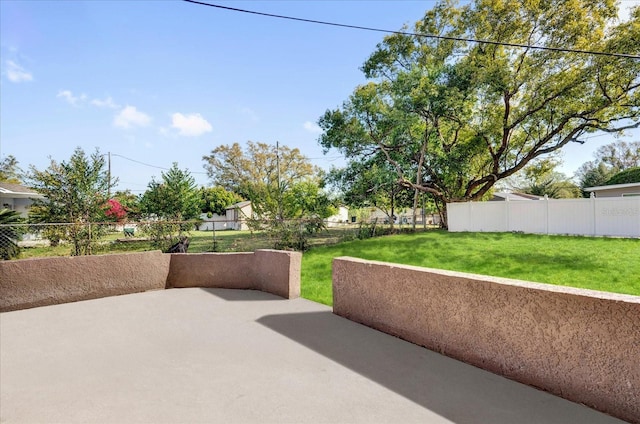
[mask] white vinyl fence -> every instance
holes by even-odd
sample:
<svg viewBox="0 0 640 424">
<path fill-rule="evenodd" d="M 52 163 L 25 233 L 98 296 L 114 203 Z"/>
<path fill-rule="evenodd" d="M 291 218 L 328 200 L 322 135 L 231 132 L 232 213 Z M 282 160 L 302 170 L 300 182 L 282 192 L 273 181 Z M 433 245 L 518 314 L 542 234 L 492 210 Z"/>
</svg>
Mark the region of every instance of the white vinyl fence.
<svg viewBox="0 0 640 424">
<path fill-rule="evenodd" d="M 448 223 L 449 231 L 454 232 L 468 231 L 473 232 L 508 232 L 519 231 L 527 233 L 634 237 L 640 237 L 640 197 L 617 197 L 615 198 L 557 199 L 473 202 L 447 204 Z"/>
</svg>

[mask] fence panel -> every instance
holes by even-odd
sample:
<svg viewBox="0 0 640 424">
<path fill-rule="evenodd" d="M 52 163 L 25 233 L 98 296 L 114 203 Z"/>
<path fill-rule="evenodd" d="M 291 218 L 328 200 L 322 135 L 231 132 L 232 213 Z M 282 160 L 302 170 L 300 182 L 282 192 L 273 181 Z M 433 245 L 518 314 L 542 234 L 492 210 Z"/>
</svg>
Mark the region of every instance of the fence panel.
<svg viewBox="0 0 640 424">
<path fill-rule="evenodd" d="M 488 232 L 521 231 L 528 233 L 640 237 L 640 197 L 620 197 L 614 198 L 567 199 L 548 199 L 527 201 L 481 202 L 453 203 L 447 205 L 449 232 L 469 231 Z"/>
<path fill-rule="evenodd" d="M 546 205 L 542 202 L 514 201 L 506 202 L 509 213 L 509 231 L 521 231 L 527 233 L 546 233 L 548 224 L 547 219 L 547 210 Z M 502 202 L 493 202 L 497 204 Z"/>
<path fill-rule="evenodd" d="M 625 236 L 632 235 L 640 237 L 640 197 L 621 198 L 607 198 L 597 199 L 595 211 L 595 224 L 597 233 L 615 236 Z"/>
<path fill-rule="evenodd" d="M 594 231 L 593 204 L 594 199 L 551 199 L 544 201 L 547 205 L 549 216 L 549 225 L 547 233 L 552 234 L 587 235 L 597 235 Z"/>
</svg>

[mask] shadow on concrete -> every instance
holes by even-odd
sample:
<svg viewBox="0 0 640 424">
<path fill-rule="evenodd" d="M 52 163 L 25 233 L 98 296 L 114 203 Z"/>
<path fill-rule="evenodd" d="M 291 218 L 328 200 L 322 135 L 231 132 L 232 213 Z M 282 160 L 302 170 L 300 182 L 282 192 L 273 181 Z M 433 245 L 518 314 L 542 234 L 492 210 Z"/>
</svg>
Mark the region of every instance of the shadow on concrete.
<svg viewBox="0 0 640 424">
<path fill-rule="evenodd" d="M 459 424 L 484 423 L 503 424 L 524 423 L 612 423 L 621 421 L 593 410 L 488 372 L 335 315 L 328 311 L 264 316 L 256 321 L 267 327 L 418 404 L 445 418 Z"/>
<path fill-rule="evenodd" d="M 244 302 L 257 301 L 285 301 L 288 300 L 269 293 L 267 293 L 257 290 L 247 289 L 243 290 L 231 289 L 209 288 L 199 288 L 208 293 L 226 301 L 240 301 Z"/>
</svg>

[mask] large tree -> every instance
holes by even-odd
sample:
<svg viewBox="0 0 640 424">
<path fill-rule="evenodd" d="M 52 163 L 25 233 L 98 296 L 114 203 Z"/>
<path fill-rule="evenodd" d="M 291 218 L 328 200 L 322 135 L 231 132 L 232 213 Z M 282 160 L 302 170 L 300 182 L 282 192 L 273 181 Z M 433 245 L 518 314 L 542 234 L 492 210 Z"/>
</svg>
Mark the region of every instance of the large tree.
<svg viewBox="0 0 640 424">
<path fill-rule="evenodd" d="M 237 143 L 230 145 L 222 145 L 212 150 L 211 154 L 202 158 L 205 162 L 204 166 L 215 185 L 236 193 L 252 202 L 254 212 L 259 216 L 266 219 L 278 218 L 283 219 L 296 217 L 296 208 L 289 209 L 284 201 L 285 196 L 293 187 L 302 182 L 313 182 L 316 186 L 315 190 L 319 189 L 319 169 L 311 164 L 307 158 L 303 156 L 299 149 L 253 142 L 249 141 L 245 150 Z M 310 188 L 308 184 L 304 187 Z"/>
<path fill-rule="evenodd" d="M 617 7 L 611 0 L 539 2 L 512 0 L 477 0 L 459 8 L 450 1 L 440 2 L 414 25 L 414 33 L 451 37 L 444 39 L 404 33 L 387 36 L 362 67 L 370 82 L 357 88 L 340 109 L 327 111 L 318 123 L 324 131 L 319 141 L 326 149 L 337 148 L 354 161 L 362 161 L 373 155 L 383 156 L 394 167 L 403 186 L 431 194 L 442 209 L 447 202 L 478 200 L 487 196 L 495 183 L 516 173 L 533 160 L 553 153 L 587 133 L 596 131 L 617 132 L 637 125 L 640 117 L 640 59 L 570 52 L 563 49 L 592 50 L 607 53 L 640 54 L 640 8 L 635 8 L 629 22 L 617 23 Z M 477 43 L 467 42 L 463 38 L 490 41 Z M 547 47 L 551 49 L 514 46 L 514 44 Z"/>
<path fill-rule="evenodd" d="M 105 205 L 108 199 L 108 192 L 115 182 L 110 180 L 106 169 L 104 156 L 97 150 L 88 157 L 79 146 L 68 161 L 63 161 L 59 163 L 52 159 L 48 168 L 41 171 L 32 166 L 28 178 L 29 185 L 45 197 L 42 199 L 36 199 L 30 209 L 29 214 L 31 222 L 46 223 L 64 223 L 73 224 L 62 227 L 45 227 L 45 233 L 53 244 L 64 238 L 72 241 L 73 246 L 72 255 L 91 254 L 91 244 L 100 234 L 100 226 L 90 227 L 90 223 L 103 221 L 105 217 L 104 213 Z"/>
<path fill-rule="evenodd" d="M 199 217 L 201 206 L 201 200 L 200 193 L 193 178 L 188 170 L 180 170 L 177 163 L 173 163 L 172 167 L 166 172 L 161 172 L 161 181 L 152 180 L 148 185 L 148 189 L 142 196 L 140 200 L 140 208 L 142 212 L 148 215 L 154 215 L 160 218 L 179 221 L 193 219 Z"/>
</svg>

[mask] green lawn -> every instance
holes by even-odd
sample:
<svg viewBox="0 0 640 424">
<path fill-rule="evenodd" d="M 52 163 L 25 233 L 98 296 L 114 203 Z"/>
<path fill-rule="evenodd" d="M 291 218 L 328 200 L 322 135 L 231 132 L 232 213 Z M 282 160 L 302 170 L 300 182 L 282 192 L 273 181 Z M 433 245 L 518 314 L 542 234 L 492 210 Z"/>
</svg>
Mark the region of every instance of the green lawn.
<svg viewBox="0 0 640 424">
<path fill-rule="evenodd" d="M 245 251 L 253 251 L 257 249 L 272 248 L 274 244 L 260 233 L 252 233 L 248 231 L 215 231 L 216 250 L 224 252 Z M 123 236 L 122 232 L 116 232 L 105 235 L 94 247 L 93 254 L 100 254 L 149 251 L 155 249 L 150 241 L 144 240 L 144 236 L 136 234 L 135 238 L 129 239 Z M 209 252 L 214 251 L 214 234 L 210 231 L 192 231 L 187 233 L 190 240 L 189 253 Z M 20 258 L 26 258 L 48 256 L 70 256 L 71 246 L 67 243 L 54 247 L 44 247 L 22 248 Z"/>
<path fill-rule="evenodd" d="M 504 233 L 450 233 L 443 231 L 431 231 L 424 233 L 397 235 L 347 242 L 332 246 L 316 247 L 304 254 L 302 262 L 302 297 L 328 305 L 332 305 L 331 272 L 331 262 L 334 257 L 343 256 L 459 271 L 612 292 L 640 295 L 640 239 L 630 239 L 532 235 Z"/>
</svg>

